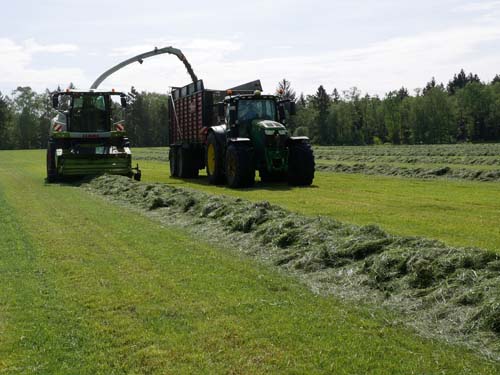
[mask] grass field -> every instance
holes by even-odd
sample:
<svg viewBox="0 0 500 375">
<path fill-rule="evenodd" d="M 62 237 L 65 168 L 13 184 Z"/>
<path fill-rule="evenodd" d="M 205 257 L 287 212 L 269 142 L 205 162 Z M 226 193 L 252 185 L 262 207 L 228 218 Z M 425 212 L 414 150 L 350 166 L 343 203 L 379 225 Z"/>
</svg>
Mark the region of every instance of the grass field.
<svg viewBox="0 0 500 375">
<path fill-rule="evenodd" d="M 420 145 L 355 147 L 351 146 L 335 147 L 315 147 L 318 164 L 321 169 L 337 172 L 342 172 L 401 176 L 417 178 L 433 178 L 440 177 L 480 181 L 500 181 L 500 144 L 459 144 L 457 145 Z"/>
<path fill-rule="evenodd" d="M 493 182 L 464 181 L 449 179 L 436 179 L 428 180 L 366 175 L 362 174 L 342 174 L 326 172 L 317 172 L 312 188 L 290 188 L 285 184 L 257 184 L 253 189 L 233 190 L 223 186 L 209 186 L 206 177 L 191 180 L 175 179 L 170 178 L 168 163 L 164 161 L 141 159 L 137 161 L 143 170 L 144 181 L 161 182 L 193 188 L 213 193 L 244 197 L 253 200 L 265 200 L 307 215 L 323 215 L 333 217 L 344 222 L 359 224 L 376 224 L 393 233 L 403 235 L 414 235 L 437 239 L 456 246 L 472 246 L 500 251 L 500 202 L 500 184 Z M 159 159 L 165 155 L 165 149 L 143 149 L 135 153 L 141 158 Z"/>
<path fill-rule="evenodd" d="M 407 329 L 389 324 L 391 313 L 363 306 L 356 307 L 338 300 L 314 295 L 293 279 L 238 255 L 229 248 L 216 247 L 176 227 L 166 227 L 123 207 L 112 204 L 71 185 L 44 183 L 44 154 L 40 151 L 1 151 L 0 156 L 0 220 L 2 231 L 0 248 L 0 374 L 68 374 L 262 373 L 409 374 L 498 374 L 500 366 L 462 348 L 420 338 Z M 421 215 L 424 211 L 439 224 L 442 205 L 455 205 L 453 198 L 461 198 L 457 214 L 467 219 L 462 228 L 486 226 L 477 245 L 498 249 L 498 231 L 495 240 L 488 242 L 485 233 L 493 230 L 498 222 L 498 205 L 488 210 L 498 192 L 497 184 L 451 183 L 442 187 L 425 185 L 436 181 L 418 181 L 407 191 L 417 195 L 411 201 L 419 200 L 428 190 L 435 205 L 411 217 L 398 206 L 409 198 L 405 194 L 389 200 L 389 189 L 397 190 L 403 186 L 399 179 L 369 178 L 359 188 L 354 175 L 342 176 L 337 181 L 334 174 L 319 174 L 315 188 L 290 190 L 285 185 L 238 192 L 248 199 L 266 199 L 309 214 L 325 214 L 355 222 L 376 222 L 397 231 L 398 220 L 422 221 L 421 233 L 428 230 Z M 145 179 L 166 181 L 224 194 L 238 194 L 224 188 L 207 186 L 198 181 L 185 182 L 169 179 L 166 162 L 141 162 Z M 457 220 L 432 233 L 438 235 L 459 228 Z M 371 200 L 386 209 L 370 214 Z M 464 212 L 474 207 L 477 219 L 471 220 Z M 475 241 L 471 231 L 458 242 Z M 343 199 L 347 201 L 340 211 L 331 211 Z M 367 191 L 372 198 L 360 199 Z M 465 196 L 472 203 L 467 207 Z"/>
</svg>

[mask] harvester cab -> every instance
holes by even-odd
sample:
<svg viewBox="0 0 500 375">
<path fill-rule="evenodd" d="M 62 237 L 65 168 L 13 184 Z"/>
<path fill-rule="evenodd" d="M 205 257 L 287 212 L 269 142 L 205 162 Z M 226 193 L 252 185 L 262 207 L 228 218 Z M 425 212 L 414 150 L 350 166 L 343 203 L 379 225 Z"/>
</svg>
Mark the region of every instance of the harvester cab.
<svg viewBox="0 0 500 375">
<path fill-rule="evenodd" d="M 52 120 L 47 151 L 47 182 L 52 182 L 61 177 L 72 176 L 96 175 L 106 173 L 124 175 L 140 180 L 141 173 L 138 167 L 132 168 L 130 144 L 126 135 L 123 117 L 123 111 L 126 106 L 126 95 L 119 92 L 65 90 L 67 91 L 53 93 L 52 98 L 53 107 L 58 111 L 57 116 Z"/>
</svg>

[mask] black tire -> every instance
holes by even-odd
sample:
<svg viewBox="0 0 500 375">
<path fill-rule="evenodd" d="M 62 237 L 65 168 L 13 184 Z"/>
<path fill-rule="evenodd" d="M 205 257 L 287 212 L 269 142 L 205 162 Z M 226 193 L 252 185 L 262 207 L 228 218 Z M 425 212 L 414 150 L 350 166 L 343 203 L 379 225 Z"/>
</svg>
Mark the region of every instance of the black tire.
<svg viewBox="0 0 500 375">
<path fill-rule="evenodd" d="M 315 167 L 315 163 L 313 151 L 308 143 L 292 143 L 289 148 L 288 173 L 288 184 L 295 186 L 308 186 L 312 184 L 314 177 Z"/>
<path fill-rule="evenodd" d="M 177 155 L 176 148 L 171 146 L 169 150 L 169 156 L 170 172 L 170 176 L 173 177 L 177 177 L 179 176 L 178 169 Z"/>
<path fill-rule="evenodd" d="M 208 178 L 210 184 L 222 184 L 224 181 L 224 170 L 223 151 L 221 145 L 217 141 L 214 133 L 212 131 L 207 138 L 207 143 L 205 159 L 206 163 L 206 170 Z"/>
<path fill-rule="evenodd" d="M 57 181 L 58 177 L 58 175 L 56 167 L 56 149 L 55 145 L 51 142 L 48 143 L 46 158 L 47 180 L 47 182 L 52 183 Z"/>
<path fill-rule="evenodd" d="M 229 187 L 234 188 L 239 188 L 253 186 L 255 179 L 255 169 L 253 163 L 252 152 L 251 148 L 245 145 L 231 144 L 228 148 L 226 154 L 226 176 Z"/>
<path fill-rule="evenodd" d="M 187 148 L 179 147 L 177 153 L 178 173 L 179 177 L 184 178 L 193 178 L 198 176 L 199 171 L 195 162 L 195 156 L 193 151 Z"/>
<path fill-rule="evenodd" d="M 135 181 L 140 181 L 142 176 L 141 173 L 142 172 L 138 172 L 134 174 L 133 177 Z"/>
</svg>

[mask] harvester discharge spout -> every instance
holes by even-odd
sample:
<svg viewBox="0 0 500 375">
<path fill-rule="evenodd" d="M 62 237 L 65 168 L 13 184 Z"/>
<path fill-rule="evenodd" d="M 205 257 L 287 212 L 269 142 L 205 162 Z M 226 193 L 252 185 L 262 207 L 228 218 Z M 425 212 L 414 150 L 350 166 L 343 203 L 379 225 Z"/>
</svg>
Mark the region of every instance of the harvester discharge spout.
<svg viewBox="0 0 500 375">
<path fill-rule="evenodd" d="M 144 59 L 162 54 L 172 54 L 178 57 L 179 59 L 184 65 L 193 82 L 196 82 L 198 79 L 191 65 L 181 50 L 178 49 L 171 46 L 168 47 L 160 48 L 155 47 L 155 49 L 151 51 L 140 54 L 134 57 L 128 59 L 120 63 L 109 69 L 99 76 L 92 85 L 89 89 L 97 89 L 102 82 L 108 77 L 117 71 L 121 69 L 126 66 L 135 62 L 143 63 Z"/>
</svg>

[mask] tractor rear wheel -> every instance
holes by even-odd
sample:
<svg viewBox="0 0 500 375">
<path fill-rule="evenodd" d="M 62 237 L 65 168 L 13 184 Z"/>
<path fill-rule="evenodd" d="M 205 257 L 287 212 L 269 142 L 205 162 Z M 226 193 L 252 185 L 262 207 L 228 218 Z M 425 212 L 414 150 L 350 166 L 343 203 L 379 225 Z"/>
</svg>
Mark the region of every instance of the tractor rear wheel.
<svg viewBox="0 0 500 375">
<path fill-rule="evenodd" d="M 177 177 L 179 176 L 178 171 L 177 152 L 175 147 L 171 146 L 169 150 L 169 156 L 170 172 L 170 176 L 173 177 Z"/>
<path fill-rule="evenodd" d="M 54 144 L 50 142 L 48 144 L 46 158 L 47 180 L 47 182 L 52 183 L 56 181 L 58 177 L 58 175 L 56 167 L 56 149 Z"/>
<path fill-rule="evenodd" d="M 254 185 L 255 175 L 255 169 L 253 165 L 251 148 L 245 145 L 231 144 L 228 148 L 226 154 L 226 176 L 229 187 L 234 188 L 248 187 Z"/>
<path fill-rule="evenodd" d="M 315 163 L 313 151 L 308 143 L 292 143 L 289 148 L 288 173 L 288 184 L 295 186 L 307 186 L 311 185 L 314 178 L 315 167 Z"/>
<path fill-rule="evenodd" d="M 210 184 L 219 184 L 223 183 L 224 179 L 224 169 L 223 156 L 222 148 L 217 141 L 214 133 L 213 132 L 208 135 L 207 139 L 206 158 L 206 170 L 208 178 Z"/>
</svg>

